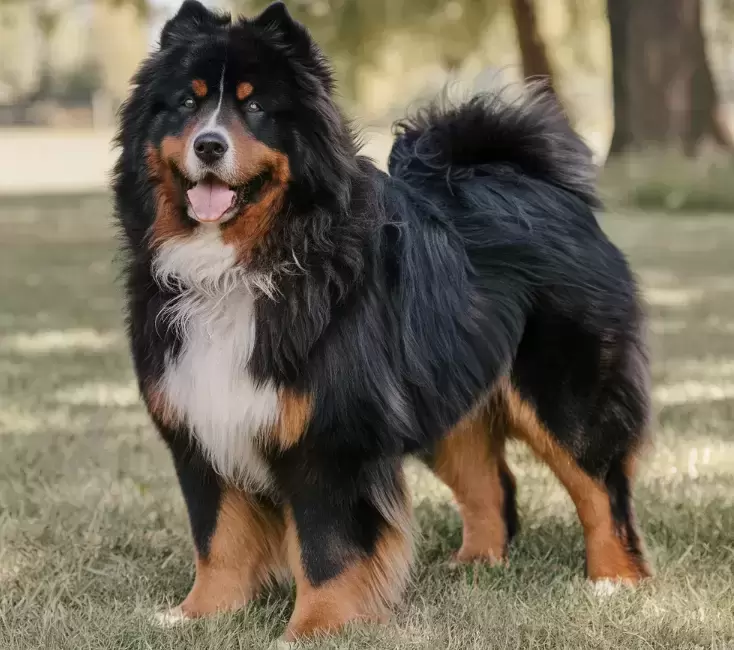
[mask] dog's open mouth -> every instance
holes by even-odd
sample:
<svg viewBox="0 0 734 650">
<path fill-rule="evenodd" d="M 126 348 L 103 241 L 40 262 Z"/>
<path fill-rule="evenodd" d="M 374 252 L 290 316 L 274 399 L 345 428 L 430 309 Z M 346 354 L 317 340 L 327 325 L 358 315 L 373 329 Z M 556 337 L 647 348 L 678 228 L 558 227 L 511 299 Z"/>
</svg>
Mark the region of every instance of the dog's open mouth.
<svg viewBox="0 0 734 650">
<path fill-rule="evenodd" d="M 260 190 L 266 182 L 269 174 L 265 173 L 259 174 L 242 185 L 232 187 L 211 173 L 197 182 L 190 181 L 175 169 L 180 186 L 183 201 L 188 209 L 188 214 L 201 223 L 222 223 L 231 219 L 239 214 L 247 204 L 253 202 Z"/>
</svg>

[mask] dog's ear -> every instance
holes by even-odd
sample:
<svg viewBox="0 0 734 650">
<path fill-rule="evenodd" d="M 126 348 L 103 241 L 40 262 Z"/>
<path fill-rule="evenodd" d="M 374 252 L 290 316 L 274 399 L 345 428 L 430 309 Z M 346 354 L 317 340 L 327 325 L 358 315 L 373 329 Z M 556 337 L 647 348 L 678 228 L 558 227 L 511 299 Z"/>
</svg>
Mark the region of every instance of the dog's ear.
<svg viewBox="0 0 734 650">
<path fill-rule="evenodd" d="M 278 1 L 272 3 L 259 15 L 251 20 L 254 24 L 266 30 L 280 34 L 282 36 L 287 36 L 297 25 L 291 16 L 284 2 Z"/>
<path fill-rule="evenodd" d="M 210 32 L 219 27 L 226 26 L 231 21 L 228 15 L 214 13 L 206 8 L 199 0 L 185 0 L 174 17 L 167 21 L 161 33 L 160 44 L 161 49 L 166 49 L 174 44 L 187 41 L 201 32 Z"/>
<path fill-rule="evenodd" d="M 322 52 L 311 36 L 307 28 L 293 18 L 290 14 L 284 2 L 277 1 L 269 5 L 261 14 L 250 21 L 254 25 L 258 27 L 287 49 L 290 55 L 295 57 L 320 80 L 326 89 L 330 92 L 333 86 L 331 69 Z"/>
<path fill-rule="evenodd" d="M 265 31 L 277 36 L 282 42 L 300 53 L 308 53 L 313 46 L 313 42 L 306 28 L 292 18 L 284 2 L 277 1 L 271 4 L 258 16 L 252 22 Z"/>
</svg>

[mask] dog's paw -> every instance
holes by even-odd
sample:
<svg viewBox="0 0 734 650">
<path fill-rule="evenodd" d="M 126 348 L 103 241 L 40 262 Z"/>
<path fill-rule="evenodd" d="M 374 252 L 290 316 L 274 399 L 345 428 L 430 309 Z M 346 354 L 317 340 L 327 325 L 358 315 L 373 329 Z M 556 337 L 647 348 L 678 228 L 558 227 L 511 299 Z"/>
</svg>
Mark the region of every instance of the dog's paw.
<svg viewBox="0 0 734 650">
<path fill-rule="evenodd" d="M 168 628 L 183 624 L 191 619 L 186 615 L 181 606 L 178 606 L 167 610 L 155 613 L 154 617 L 154 621 L 159 627 Z"/>
<path fill-rule="evenodd" d="M 459 570 L 468 565 L 483 565 L 493 567 L 507 567 L 509 563 L 507 558 L 502 556 L 498 557 L 491 553 L 471 553 L 460 550 L 452 556 L 447 565 L 450 570 Z"/>
<path fill-rule="evenodd" d="M 607 578 L 605 578 L 590 582 L 590 587 L 593 594 L 599 598 L 608 598 L 616 594 L 625 588 L 633 586 L 631 582 L 623 580 L 618 580 Z"/>
<path fill-rule="evenodd" d="M 292 650 L 297 647 L 297 642 L 293 642 L 282 639 L 275 640 L 269 645 L 268 650 Z"/>
</svg>

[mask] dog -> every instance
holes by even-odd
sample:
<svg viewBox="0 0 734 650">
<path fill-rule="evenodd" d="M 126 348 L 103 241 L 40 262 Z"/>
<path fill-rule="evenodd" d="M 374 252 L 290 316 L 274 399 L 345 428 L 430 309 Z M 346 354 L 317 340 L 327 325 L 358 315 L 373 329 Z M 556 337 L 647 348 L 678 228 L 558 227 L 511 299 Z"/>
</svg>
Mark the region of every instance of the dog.
<svg viewBox="0 0 734 650">
<path fill-rule="evenodd" d="M 552 103 L 537 92 L 511 101 L 501 94 L 484 94 L 458 106 L 434 104 L 398 125 L 386 175 L 358 153 L 357 139 L 335 103 L 332 68 L 305 28 L 278 2 L 249 20 L 212 12 L 195 0 L 187 0 L 163 28 L 159 48 L 142 63 L 121 114 L 113 189 L 124 254 L 129 339 L 142 399 L 171 453 L 187 508 L 196 552 L 196 578 L 191 592 L 175 612 L 186 618 L 242 607 L 273 579 L 294 577 L 297 593 L 285 640 L 333 632 L 350 621 L 385 621 L 409 579 L 412 551 L 411 508 L 402 465 L 407 455 L 421 459 L 452 490 L 463 521 L 463 541 L 456 562 L 503 562 L 516 529 L 515 482 L 504 453 L 506 439 L 523 440 L 553 471 L 572 497 L 584 529 L 588 578 L 637 582 L 650 574 L 630 499 L 636 460 L 647 438 L 649 366 L 644 339 L 644 318 L 633 276 L 622 253 L 606 238 L 595 218 L 594 168 L 589 151 Z"/>
</svg>

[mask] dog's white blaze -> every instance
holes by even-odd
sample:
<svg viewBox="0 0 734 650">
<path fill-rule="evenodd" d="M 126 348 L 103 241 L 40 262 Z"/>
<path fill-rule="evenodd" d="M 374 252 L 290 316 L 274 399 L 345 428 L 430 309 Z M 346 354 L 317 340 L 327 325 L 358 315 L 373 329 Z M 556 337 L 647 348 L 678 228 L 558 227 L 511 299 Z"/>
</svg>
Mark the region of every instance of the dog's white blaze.
<svg viewBox="0 0 734 650">
<path fill-rule="evenodd" d="M 223 100 L 224 92 L 224 84 L 226 68 L 226 63 L 222 69 L 219 86 L 219 94 L 217 107 L 210 117 L 205 127 L 213 129 L 217 126 L 218 117 L 220 113 Z"/>
<path fill-rule="evenodd" d="M 233 182 L 236 174 L 234 143 L 228 130 L 219 124 L 219 118 L 223 102 L 226 65 L 222 69 L 219 86 L 219 95 L 217 105 L 208 118 L 195 132 L 189 139 L 186 155 L 185 163 L 187 174 L 192 181 L 202 180 L 209 172 L 214 172 L 223 180 Z M 212 166 L 205 165 L 195 154 L 194 145 L 197 137 L 204 132 L 216 132 L 224 138 L 228 145 L 228 149 L 223 158 Z"/>
<path fill-rule="evenodd" d="M 255 340 L 254 295 L 242 275 L 244 271 L 235 265 L 235 250 L 222 242 L 218 229 L 199 226 L 194 236 L 177 238 L 164 243 L 154 260 L 154 271 L 159 284 L 170 286 L 175 277 L 188 288 L 175 302 L 169 305 L 166 316 L 178 327 L 184 344 L 176 357 L 167 359 L 160 387 L 170 408 L 185 421 L 218 472 L 228 479 L 248 489 L 266 490 L 270 482 L 268 468 L 256 444 L 258 434 L 276 421 L 278 413 L 277 392 L 272 384 L 256 384 L 247 369 Z"/>
</svg>

